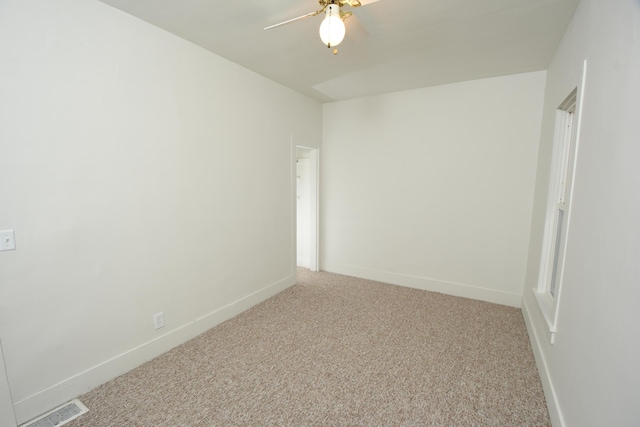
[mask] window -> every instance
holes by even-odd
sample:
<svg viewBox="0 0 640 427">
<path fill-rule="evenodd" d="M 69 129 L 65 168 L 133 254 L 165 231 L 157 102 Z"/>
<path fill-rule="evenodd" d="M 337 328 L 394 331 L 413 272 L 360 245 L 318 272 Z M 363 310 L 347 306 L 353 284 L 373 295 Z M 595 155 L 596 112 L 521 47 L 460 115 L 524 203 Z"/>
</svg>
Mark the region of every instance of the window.
<svg viewBox="0 0 640 427">
<path fill-rule="evenodd" d="M 578 121 L 576 115 L 579 98 L 579 93 L 577 87 L 561 104 L 556 111 L 556 123 L 549 194 L 542 255 L 538 285 L 534 291 L 541 310 L 549 328 L 549 339 L 553 345 L 557 329 L 557 317 L 563 278 L 564 265 L 570 216 L 570 211 L 578 144 Z"/>
</svg>

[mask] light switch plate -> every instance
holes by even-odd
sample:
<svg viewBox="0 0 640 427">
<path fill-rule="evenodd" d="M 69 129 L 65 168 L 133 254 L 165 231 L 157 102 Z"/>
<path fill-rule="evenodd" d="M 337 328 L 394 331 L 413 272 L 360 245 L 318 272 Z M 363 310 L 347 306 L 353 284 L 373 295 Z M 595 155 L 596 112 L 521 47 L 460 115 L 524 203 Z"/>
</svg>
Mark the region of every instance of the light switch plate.
<svg viewBox="0 0 640 427">
<path fill-rule="evenodd" d="M 164 327 L 165 323 L 164 322 L 164 313 L 162 312 L 160 312 L 154 315 L 154 325 L 156 330 L 161 328 Z"/>
<path fill-rule="evenodd" d="M 2 230 L 0 233 L 0 251 L 7 251 L 16 249 L 15 240 L 14 230 Z"/>
</svg>

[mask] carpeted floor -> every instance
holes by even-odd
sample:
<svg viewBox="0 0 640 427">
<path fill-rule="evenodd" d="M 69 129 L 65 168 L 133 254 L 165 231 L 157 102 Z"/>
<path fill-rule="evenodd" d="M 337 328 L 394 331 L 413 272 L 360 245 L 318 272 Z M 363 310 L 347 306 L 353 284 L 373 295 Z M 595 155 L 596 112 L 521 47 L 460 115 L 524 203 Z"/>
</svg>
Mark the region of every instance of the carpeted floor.
<svg viewBox="0 0 640 427">
<path fill-rule="evenodd" d="M 80 397 L 91 411 L 67 425 L 73 427 L 126 426 L 550 426 L 544 397 L 521 312 L 514 308 L 327 273 L 313 273 L 299 268 L 297 285 L 130 372 Z"/>
</svg>

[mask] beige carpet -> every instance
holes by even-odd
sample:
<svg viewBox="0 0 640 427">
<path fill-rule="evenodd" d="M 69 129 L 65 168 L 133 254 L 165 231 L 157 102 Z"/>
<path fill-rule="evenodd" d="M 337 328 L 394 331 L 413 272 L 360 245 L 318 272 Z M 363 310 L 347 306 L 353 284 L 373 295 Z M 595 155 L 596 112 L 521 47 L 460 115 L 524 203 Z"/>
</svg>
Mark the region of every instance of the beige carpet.
<svg viewBox="0 0 640 427">
<path fill-rule="evenodd" d="M 327 273 L 312 273 L 299 268 L 297 285 L 140 367 L 80 397 L 91 411 L 67 425 L 72 426 L 483 426 L 548 426 L 549 422 L 545 401 L 521 312 L 514 308 Z"/>
</svg>

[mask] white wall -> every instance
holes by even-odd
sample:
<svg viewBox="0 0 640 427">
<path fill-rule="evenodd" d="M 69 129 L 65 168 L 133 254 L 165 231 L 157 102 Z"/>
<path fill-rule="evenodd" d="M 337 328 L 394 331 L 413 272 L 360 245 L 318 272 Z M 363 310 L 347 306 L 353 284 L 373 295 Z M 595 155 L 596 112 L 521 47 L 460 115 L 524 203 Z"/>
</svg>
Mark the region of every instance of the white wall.
<svg viewBox="0 0 640 427">
<path fill-rule="evenodd" d="M 93 0 L 3 0 L 0 4 L 0 229 L 15 229 L 18 250 L 0 253 L 0 330 L 9 382 L 19 423 L 29 419 L 129 369 L 267 297 L 295 282 L 295 168 L 295 145 L 320 146 L 322 128 L 320 104 L 115 9 Z M 153 329 L 152 315 L 163 310 L 167 326 L 157 331 Z"/>
<path fill-rule="evenodd" d="M 459 83 L 339 102 L 324 105 L 322 205 L 322 266 L 325 270 L 520 307 L 527 253 L 542 105 L 545 71 Z"/>
<path fill-rule="evenodd" d="M 552 418 L 555 426 L 637 426 L 640 422 L 640 369 L 638 363 L 640 351 L 640 196 L 640 129 L 638 120 L 640 116 L 640 3 L 636 0 L 582 0 L 558 50 L 548 70 L 529 256 L 524 294 L 524 307 Z M 547 196 L 555 110 L 580 80 L 584 59 L 588 63 L 578 158 L 557 331 L 554 345 L 549 344 L 543 320 L 532 291 L 537 284 Z"/>
</svg>

